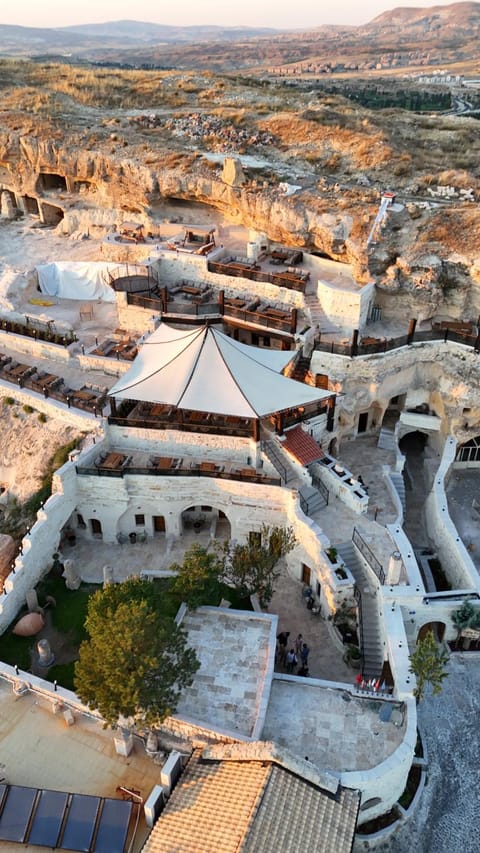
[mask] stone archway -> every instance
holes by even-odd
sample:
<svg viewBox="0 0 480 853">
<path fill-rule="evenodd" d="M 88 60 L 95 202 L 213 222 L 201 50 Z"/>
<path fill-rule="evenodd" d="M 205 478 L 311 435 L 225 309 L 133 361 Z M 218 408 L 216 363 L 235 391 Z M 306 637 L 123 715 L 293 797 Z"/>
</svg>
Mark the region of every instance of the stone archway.
<svg viewBox="0 0 480 853">
<path fill-rule="evenodd" d="M 456 462 L 471 462 L 480 463 L 480 436 L 477 436 L 460 445 L 457 449 L 456 458 Z"/>
<path fill-rule="evenodd" d="M 439 643 L 443 642 L 445 634 L 446 628 L 446 623 L 439 621 L 432 621 L 427 623 L 426 623 L 419 628 L 417 636 L 417 643 L 425 638 L 426 634 L 430 631 L 432 631 L 434 635 L 436 641 Z"/>
<path fill-rule="evenodd" d="M 210 539 L 215 539 L 223 541 L 227 541 L 231 539 L 231 523 L 225 511 L 217 507 L 210 505 L 190 505 L 181 511 L 179 528 L 181 532 L 193 532 L 197 534 L 203 531 L 210 531 Z"/>
</svg>

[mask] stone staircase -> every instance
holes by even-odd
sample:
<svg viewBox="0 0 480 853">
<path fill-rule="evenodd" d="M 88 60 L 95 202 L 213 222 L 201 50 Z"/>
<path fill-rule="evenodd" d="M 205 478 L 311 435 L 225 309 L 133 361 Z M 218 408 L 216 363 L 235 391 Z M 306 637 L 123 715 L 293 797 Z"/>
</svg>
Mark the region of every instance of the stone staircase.
<svg viewBox="0 0 480 853">
<path fill-rule="evenodd" d="M 384 655 L 377 604 L 378 598 L 370 593 L 367 572 L 356 548 L 353 542 L 349 541 L 335 546 L 339 555 L 354 577 L 359 597 L 359 618 L 360 638 L 363 656 L 362 674 L 366 678 L 379 678 L 382 674 Z"/>
<path fill-rule="evenodd" d="M 386 428 L 382 427 L 379 434 L 377 445 L 379 449 L 382 449 L 395 452 L 396 448 L 395 435 L 393 431 Z"/>
<path fill-rule="evenodd" d="M 329 319 L 325 314 L 319 302 L 316 294 L 306 294 L 304 297 L 305 310 L 311 321 L 312 326 L 317 327 L 322 334 L 338 334 L 338 329 Z"/>
<path fill-rule="evenodd" d="M 312 486 L 302 486 L 298 491 L 301 508 L 303 512 L 307 515 L 311 517 L 313 514 L 322 509 L 327 505 L 327 502 L 323 495 L 317 489 Z"/>
<path fill-rule="evenodd" d="M 281 449 L 278 443 L 272 440 L 267 441 L 262 441 L 262 449 L 279 474 L 285 484 L 297 478 L 297 474 L 289 462 L 285 454 Z"/>
<path fill-rule="evenodd" d="M 406 509 L 405 482 L 402 474 L 396 471 L 391 471 L 389 475 L 391 481 L 394 486 L 397 493 L 399 497 L 404 515 L 405 515 Z"/>
<path fill-rule="evenodd" d="M 300 356 L 296 359 L 293 370 L 289 378 L 299 382 L 306 383 L 306 379 L 310 372 L 310 359 L 302 356 Z"/>
</svg>

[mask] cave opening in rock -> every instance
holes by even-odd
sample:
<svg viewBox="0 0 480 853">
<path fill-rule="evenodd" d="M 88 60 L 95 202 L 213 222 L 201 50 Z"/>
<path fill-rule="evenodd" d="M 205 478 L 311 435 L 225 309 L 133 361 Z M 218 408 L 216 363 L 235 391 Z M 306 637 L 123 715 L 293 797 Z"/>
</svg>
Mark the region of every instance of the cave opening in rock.
<svg viewBox="0 0 480 853">
<path fill-rule="evenodd" d="M 41 193 L 49 190 L 64 191 L 67 189 L 66 180 L 64 176 L 56 173 L 47 173 L 41 172 L 38 177 L 36 187 L 37 192 Z"/>
<path fill-rule="evenodd" d="M 26 195 L 24 198 L 25 209 L 28 214 L 40 217 L 40 212 L 37 198 Z"/>
<path fill-rule="evenodd" d="M 43 203 L 42 206 L 42 217 L 45 224 L 55 226 L 59 224 L 59 222 L 63 220 L 64 216 L 64 211 L 59 207 L 51 204 Z"/>
</svg>

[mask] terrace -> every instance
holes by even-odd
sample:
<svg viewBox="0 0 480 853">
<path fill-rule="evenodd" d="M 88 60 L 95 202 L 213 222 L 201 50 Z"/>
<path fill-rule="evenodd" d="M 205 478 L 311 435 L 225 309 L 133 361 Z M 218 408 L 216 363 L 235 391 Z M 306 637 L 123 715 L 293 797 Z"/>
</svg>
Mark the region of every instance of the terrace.
<svg viewBox="0 0 480 853">
<path fill-rule="evenodd" d="M 277 474 L 236 461 L 224 459 L 207 459 L 201 456 L 160 456 L 141 451 L 136 451 L 129 453 L 112 449 L 103 451 L 84 463 L 76 466 L 77 473 L 82 476 L 109 476 L 120 477 L 137 475 L 179 477 L 202 477 L 231 480 L 268 485 L 281 486 L 281 480 Z"/>
</svg>

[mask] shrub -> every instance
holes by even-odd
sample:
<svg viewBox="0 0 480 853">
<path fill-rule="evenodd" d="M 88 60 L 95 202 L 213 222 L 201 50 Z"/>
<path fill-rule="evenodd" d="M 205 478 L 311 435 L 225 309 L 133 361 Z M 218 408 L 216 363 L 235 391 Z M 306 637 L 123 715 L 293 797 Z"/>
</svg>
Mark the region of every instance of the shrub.
<svg viewBox="0 0 480 853">
<path fill-rule="evenodd" d="M 22 406 L 24 413 L 29 414 L 33 413 L 34 410 L 33 407 L 27 404 L 26 404 Z"/>
<path fill-rule="evenodd" d="M 7 396 L 3 398 L 3 403 L 8 406 L 11 406 L 15 404 L 15 399 L 9 396 Z"/>
<path fill-rule="evenodd" d="M 45 413 L 41 412 L 38 415 L 38 421 L 41 423 L 45 423 L 47 420 L 47 416 Z"/>
</svg>

